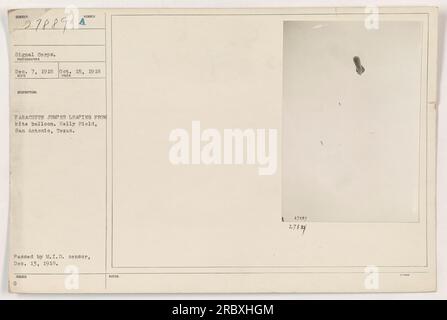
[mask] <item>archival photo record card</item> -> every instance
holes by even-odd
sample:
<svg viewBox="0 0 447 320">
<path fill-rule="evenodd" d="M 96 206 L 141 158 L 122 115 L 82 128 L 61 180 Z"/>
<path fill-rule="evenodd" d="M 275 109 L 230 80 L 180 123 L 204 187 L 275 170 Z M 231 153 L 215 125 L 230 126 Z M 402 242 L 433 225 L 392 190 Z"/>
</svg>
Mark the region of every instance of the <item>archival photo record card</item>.
<svg viewBox="0 0 447 320">
<path fill-rule="evenodd" d="M 11 145 L 10 264 L 9 287 L 12 292 L 70 293 L 121 292 L 403 292 L 436 290 L 436 248 L 435 244 L 437 9 L 426 7 L 387 7 L 379 8 L 186 9 L 18 9 L 9 11 L 10 49 L 10 133 Z"/>
</svg>

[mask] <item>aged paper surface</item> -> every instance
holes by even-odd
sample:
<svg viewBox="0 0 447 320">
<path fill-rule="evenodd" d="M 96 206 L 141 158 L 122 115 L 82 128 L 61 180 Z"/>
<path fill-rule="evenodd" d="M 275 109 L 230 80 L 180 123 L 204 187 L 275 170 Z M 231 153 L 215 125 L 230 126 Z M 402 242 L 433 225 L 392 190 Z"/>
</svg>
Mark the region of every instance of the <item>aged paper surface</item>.
<svg viewBox="0 0 447 320">
<path fill-rule="evenodd" d="M 11 176 L 10 288 L 13 292 L 389 292 L 432 291 L 436 289 L 435 206 L 436 133 L 437 8 L 422 7 L 366 9 L 362 8 L 202 9 L 22 9 L 9 11 L 10 46 Z"/>
</svg>

